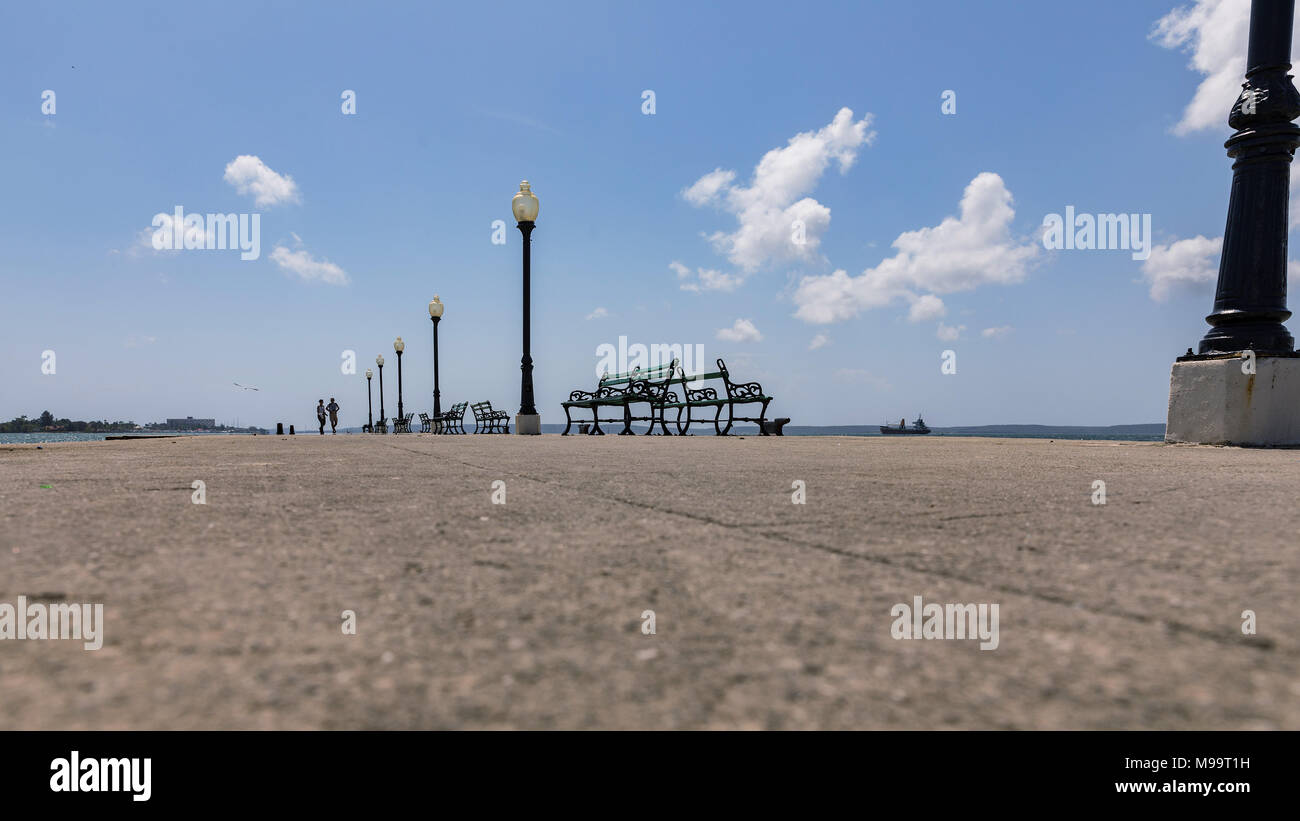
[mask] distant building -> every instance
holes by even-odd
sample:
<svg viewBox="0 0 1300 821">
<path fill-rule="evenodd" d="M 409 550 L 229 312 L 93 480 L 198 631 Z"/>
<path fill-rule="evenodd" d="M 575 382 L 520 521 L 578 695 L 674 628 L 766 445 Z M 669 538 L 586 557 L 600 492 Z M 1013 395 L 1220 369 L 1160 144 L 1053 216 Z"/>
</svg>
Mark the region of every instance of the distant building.
<svg viewBox="0 0 1300 821">
<path fill-rule="evenodd" d="M 166 421 L 167 428 L 173 430 L 211 429 L 216 427 L 215 419 L 209 418 L 202 418 L 187 417 L 183 418 L 168 418 Z"/>
</svg>

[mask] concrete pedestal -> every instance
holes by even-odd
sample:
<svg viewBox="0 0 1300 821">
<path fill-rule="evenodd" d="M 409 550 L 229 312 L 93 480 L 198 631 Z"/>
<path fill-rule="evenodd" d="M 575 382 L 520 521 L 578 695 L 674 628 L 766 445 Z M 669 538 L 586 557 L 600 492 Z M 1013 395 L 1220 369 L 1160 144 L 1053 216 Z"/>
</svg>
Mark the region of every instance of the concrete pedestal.
<svg viewBox="0 0 1300 821">
<path fill-rule="evenodd" d="M 1256 446 L 1300 445 L 1300 357 L 1260 355 L 1254 358 L 1254 374 L 1242 369 L 1250 363 L 1239 354 L 1224 355 L 1176 362 L 1172 369 L 1165 441 L 1170 442 Z"/>
<path fill-rule="evenodd" d="M 540 414 L 517 414 L 515 418 L 515 430 L 516 434 L 525 435 L 537 435 L 541 434 Z"/>
</svg>

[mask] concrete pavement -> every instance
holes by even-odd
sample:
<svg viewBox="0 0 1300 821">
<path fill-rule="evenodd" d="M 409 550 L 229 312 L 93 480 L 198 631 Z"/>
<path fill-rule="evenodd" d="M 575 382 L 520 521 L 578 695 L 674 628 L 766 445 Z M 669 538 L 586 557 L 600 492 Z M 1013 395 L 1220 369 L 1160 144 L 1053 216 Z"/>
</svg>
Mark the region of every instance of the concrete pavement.
<svg viewBox="0 0 1300 821">
<path fill-rule="evenodd" d="M 254 728 L 1300 728 L 1300 511 L 1300 461 L 1296 453 L 1140 443 L 959 438 L 366 436 L 298 435 L 0 446 L 0 602 L 103 602 L 105 646 L 90 652 L 74 641 L 0 640 L 0 729 Z M 891 608 L 916 596 L 927 602 L 999 604 L 999 647 L 982 652 L 976 640 L 895 640 Z M 1242 611 L 1255 611 L 1258 634 L 1242 635 Z M 342 633 L 344 610 L 356 612 L 356 636 Z M 192 504 L 194 480 L 205 482 L 206 505 Z M 1105 481 L 1106 505 L 1093 504 L 1095 480 Z M 806 504 L 792 504 L 795 481 L 804 482 Z M 644 611 L 654 612 L 655 634 L 643 634 Z"/>
</svg>

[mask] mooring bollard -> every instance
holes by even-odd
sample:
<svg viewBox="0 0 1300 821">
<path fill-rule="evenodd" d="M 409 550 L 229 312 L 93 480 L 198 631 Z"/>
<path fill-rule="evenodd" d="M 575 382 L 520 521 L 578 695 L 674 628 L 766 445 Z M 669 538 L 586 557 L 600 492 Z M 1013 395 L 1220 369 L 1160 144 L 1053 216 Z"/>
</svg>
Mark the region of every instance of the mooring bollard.
<svg viewBox="0 0 1300 821">
<path fill-rule="evenodd" d="M 763 435 L 770 435 L 783 436 L 783 427 L 791 421 L 787 416 L 773 420 L 763 420 L 760 433 Z"/>
<path fill-rule="evenodd" d="M 276 435 L 284 435 L 284 427 L 283 423 L 277 422 Z"/>
<path fill-rule="evenodd" d="M 294 425 L 291 424 L 289 428 L 289 435 L 295 435 L 295 429 Z"/>
</svg>

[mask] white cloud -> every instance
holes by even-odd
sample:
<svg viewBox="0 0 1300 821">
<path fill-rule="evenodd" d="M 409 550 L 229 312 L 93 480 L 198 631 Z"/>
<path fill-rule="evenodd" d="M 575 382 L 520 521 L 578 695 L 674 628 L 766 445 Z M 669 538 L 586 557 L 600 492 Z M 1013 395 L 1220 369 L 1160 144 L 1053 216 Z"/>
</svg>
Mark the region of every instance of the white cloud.
<svg viewBox="0 0 1300 821">
<path fill-rule="evenodd" d="M 699 279 L 697 283 L 688 283 L 681 286 L 682 290 L 697 292 L 704 291 L 734 292 L 743 282 L 743 277 L 726 274 L 712 269 L 698 269 Z"/>
<path fill-rule="evenodd" d="M 871 144 L 876 134 L 869 130 L 871 114 L 855 122 L 852 111 L 846 107 L 836 113 L 831 123 L 817 131 L 802 132 L 791 138 L 786 146 L 768 151 L 756 166 L 749 186 L 735 186 L 736 172 L 719 168 L 703 176 L 681 193 L 684 199 L 697 207 L 712 203 L 735 216 L 739 227 L 734 233 L 717 232 L 708 237 L 718 251 L 748 274 L 770 262 L 815 259 L 821 236 L 830 224 L 830 209 L 809 196 L 830 164 L 836 162 L 842 175 L 851 168 L 862 146 Z M 802 243 L 794 241 L 796 220 L 803 222 Z"/>
<path fill-rule="evenodd" d="M 348 275 L 341 267 L 326 260 L 316 260 L 305 250 L 291 251 L 283 246 L 277 246 L 269 257 L 283 269 L 295 274 L 304 281 L 319 280 L 328 284 L 345 285 L 349 283 Z"/>
<path fill-rule="evenodd" d="M 158 222 L 158 226 L 141 229 L 137 234 L 135 241 L 128 249 L 128 255 L 134 257 L 144 252 L 158 253 L 179 251 L 187 247 L 194 248 L 204 248 L 215 247 L 216 232 L 214 223 L 207 222 L 202 214 L 187 214 L 178 225 L 173 213 L 160 212 L 154 217 Z M 154 236 L 167 237 L 159 242 L 169 243 L 171 248 L 159 249 L 154 247 Z"/>
<path fill-rule="evenodd" d="M 720 329 L 715 333 L 718 339 L 731 342 L 757 342 L 762 340 L 762 336 L 753 323 L 747 319 L 736 319 L 731 328 Z"/>
<path fill-rule="evenodd" d="M 892 244 L 898 253 L 854 278 L 841 269 L 830 274 L 802 278 L 793 298 L 798 308 L 794 316 L 809 322 L 823 324 L 846 320 L 867 309 L 885 307 L 899 298 L 922 304 L 919 313 L 931 314 L 943 305 L 935 294 L 971 290 L 986 284 L 1013 284 L 1024 279 L 1028 264 L 1040 247 L 1033 241 L 1013 238 L 1009 229 L 1015 214 L 1011 195 L 999 174 L 984 172 L 975 177 L 964 190 L 959 217 L 946 217 L 939 225 L 902 233 Z"/>
<path fill-rule="evenodd" d="M 729 186 L 734 180 L 736 175 L 734 171 L 718 168 L 711 172 L 706 174 L 682 192 L 682 196 L 690 203 L 698 207 L 707 204 L 716 198 L 721 190 Z"/>
<path fill-rule="evenodd" d="M 1195 0 L 1194 5 L 1177 7 L 1157 21 L 1149 37 L 1164 48 L 1186 50 L 1191 56 L 1189 67 L 1204 76 L 1173 132 L 1182 135 L 1205 129 L 1225 129 L 1228 112 L 1241 91 L 1241 84 L 1245 75 L 1250 4 L 1249 0 Z"/>
<path fill-rule="evenodd" d="M 279 174 L 268 167 L 259 157 L 250 155 L 239 155 L 225 167 L 224 180 L 236 188 L 239 194 L 253 194 L 255 198 L 254 202 L 256 206 L 271 206 L 287 202 L 300 202 L 299 190 L 291 177 Z"/>
<path fill-rule="evenodd" d="M 680 290 L 699 293 L 705 291 L 733 292 L 744 282 L 745 276 L 728 274 L 712 269 L 705 269 L 701 268 L 696 270 L 696 280 L 688 282 L 682 282 Z M 689 278 L 692 274 L 691 269 L 677 261 L 672 261 L 669 266 L 676 274 L 679 280 Z"/>
<path fill-rule="evenodd" d="M 809 344 L 808 350 L 812 351 L 817 350 L 830 344 L 830 338 L 825 334 L 819 333 L 813 337 Z"/>
<path fill-rule="evenodd" d="M 1180 48 L 1192 54 L 1189 67 L 1204 77 L 1172 132 L 1181 136 L 1205 130 L 1226 132 L 1228 114 L 1242 90 L 1247 58 L 1250 4 L 1249 0 L 1195 0 L 1194 5 L 1177 7 L 1156 22 L 1149 38 L 1168 49 Z M 1300 227 L 1300 166 L 1292 164 L 1290 171 L 1291 191 L 1295 194 L 1290 203 L 1290 228 Z M 1293 23 L 1292 43 L 1300 43 L 1300 15 Z"/>
<path fill-rule="evenodd" d="M 946 307 L 940 298 L 932 294 L 926 294 L 919 297 L 913 302 L 909 311 L 909 321 L 916 322 L 937 319 L 946 315 Z"/>
<path fill-rule="evenodd" d="M 1143 278 L 1150 283 L 1150 297 L 1157 301 L 1164 301 L 1174 294 L 1180 292 L 1204 292 L 1210 290 L 1217 279 L 1218 267 L 1223 242 L 1222 237 L 1211 239 L 1199 235 L 1192 238 L 1175 241 L 1167 245 L 1157 245 L 1152 248 L 1150 257 L 1142 263 Z"/>
<path fill-rule="evenodd" d="M 948 326 L 942 323 L 939 323 L 936 334 L 937 338 L 943 341 L 955 341 L 959 339 L 961 333 L 966 329 L 966 325 Z"/>
<path fill-rule="evenodd" d="M 981 331 L 981 335 L 986 338 L 1002 338 L 1010 334 L 1013 330 L 1012 326 L 999 326 L 995 327 L 986 328 Z"/>
<path fill-rule="evenodd" d="M 608 317 L 608 311 L 603 307 L 596 307 L 591 313 L 586 316 L 587 320 L 599 319 Z"/>
</svg>

